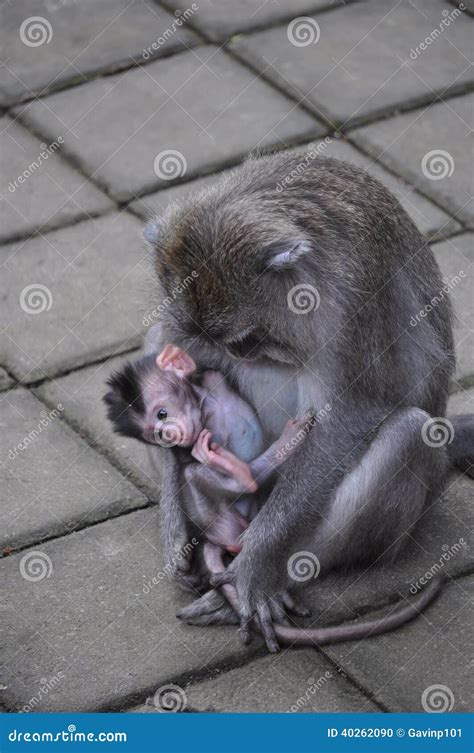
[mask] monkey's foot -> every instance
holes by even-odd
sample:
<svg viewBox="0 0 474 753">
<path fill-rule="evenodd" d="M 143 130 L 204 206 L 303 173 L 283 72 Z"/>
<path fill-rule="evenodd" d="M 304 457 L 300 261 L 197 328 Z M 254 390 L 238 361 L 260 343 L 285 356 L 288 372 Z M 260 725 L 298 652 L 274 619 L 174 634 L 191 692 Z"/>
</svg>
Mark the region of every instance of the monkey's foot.
<svg viewBox="0 0 474 753">
<path fill-rule="evenodd" d="M 239 624 L 239 617 L 228 603 L 221 593 L 215 590 L 211 590 L 177 612 L 176 617 L 190 625 L 201 626 L 235 624 Z"/>
</svg>

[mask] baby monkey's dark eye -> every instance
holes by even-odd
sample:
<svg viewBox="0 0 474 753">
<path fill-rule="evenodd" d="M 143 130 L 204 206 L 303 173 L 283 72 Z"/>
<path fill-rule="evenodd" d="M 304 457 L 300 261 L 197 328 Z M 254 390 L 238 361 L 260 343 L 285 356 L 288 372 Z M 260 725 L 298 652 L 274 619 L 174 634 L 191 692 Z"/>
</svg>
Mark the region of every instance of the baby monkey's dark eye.
<svg viewBox="0 0 474 753">
<path fill-rule="evenodd" d="M 157 413 L 157 416 L 158 420 L 163 421 L 167 418 L 167 412 L 164 408 L 160 408 Z"/>
</svg>

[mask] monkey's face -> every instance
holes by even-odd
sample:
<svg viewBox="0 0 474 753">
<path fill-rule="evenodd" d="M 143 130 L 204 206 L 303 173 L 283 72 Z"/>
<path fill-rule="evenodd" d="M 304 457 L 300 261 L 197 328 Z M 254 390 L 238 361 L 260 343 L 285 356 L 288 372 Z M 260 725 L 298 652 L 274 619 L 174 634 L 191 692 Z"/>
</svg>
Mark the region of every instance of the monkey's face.
<svg viewBox="0 0 474 753">
<path fill-rule="evenodd" d="M 294 334 L 288 313 L 287 291 L 298 282 L 299 262 L 312 251 L 310 241 L 301 234 L 275 241 L 279 226 L 262 228 L 256 224 L 246 228 L 237 228 L 228 217 L 210 228 L 210 217 L 186 217 L 184 223 L 168 230 L 163 240 L 156 244 L 156 265 L 159 278 L 167 296 L 173 300 L 167 312 L 175 320 L 182 335 L 211 343 L 233 358 L 253 360 L 267 359 L 287 363 L 294 363 Z M 191 281 L 176 295 L 176 279 Z"/>
<path fill-rule="evenodd" d="M 159 372 L 147 377 L 143 389 L 145 412 L 139 419 L 145 441 L 167 447 L 177 446 L 182 447 L 192 447 L 196 441 L 203 427 L 201 409 L 199 397 L 189 382 L 169 375 L 164 376 Z"/>
</svg>

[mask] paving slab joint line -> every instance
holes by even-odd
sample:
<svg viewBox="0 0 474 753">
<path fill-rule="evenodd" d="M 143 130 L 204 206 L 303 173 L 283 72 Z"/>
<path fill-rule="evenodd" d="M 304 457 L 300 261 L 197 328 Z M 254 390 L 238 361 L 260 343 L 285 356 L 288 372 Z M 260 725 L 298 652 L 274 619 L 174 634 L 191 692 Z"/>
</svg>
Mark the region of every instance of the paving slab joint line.
<svg viewBox="0 0 474 753">
<path fill-rule="evenodd" d="M 69 151 L 64 142 L 56 153 L 69 168 L 73 168 L 80 176 L 94 185 L 99 190 L 110 200 L 114 203 L 116 209 L 120 208 L 120 204 L 110 192 L 106 184 L 99 179 L 88 174 L 87 167 L 83 165 L 79 157 Z M 57 138 L 58 134 L 54 135 L 44 131 L 35 124 L 29 120 L 25 114 L 21 112 L 13 113 L 13 116 L 17 122 L 34 136 L 44 142 L 48 143 L 48 140 Z"/>
<path fill-rule="evenodd" d="M 435 192 L 426 191 L 422 186 L 415 185 L 409 176 L 395 160 L 390 160 L 386 162 L 381 162 L 374 155 L 365 143 L 361 143 L 351 135 L 351 129 L 343 134 L 347 141 L 362 154 L 379 165 L 388 172 L 412 187 L 415 192 L 422 196 L 445 213 L 449 215 L 449 219 L 445 224 L 453 220 L 461 224 L 461 229 L 443 235 L 441 227 L 437 232 L 433 238 L 430 238 L 430 242 L 438 241 L 437 234 L 440 234 L 440 240 L 451 238 L 463 234 L 472 229 L 468 222 L 459 217 L 457 214 L 453 214 L 453 206 L 447 206 Z M 469 94 L 471 90 L 464 92 Z"/>
<path fill-rule="evenodd" d="M 55 84 L 43 87 L 40 92 L 22 97 L 21 96 L 13 101 L 9 102 L 0 109 L 0 114 L 10 113 L 13 109 L 47 97 L 53 94 L 74 89 L 87 84 L 92 81 L 102 78 L 106 78 L 136 68 L 145 66 L 160 60 L 184 53 L 190 50 L 203 45 L 204 41 L 202 35 L 193 29 L 199 38 L 200 44 L 189 43 L 188 47 L 185 46 L 181 49 L 175 49 L 164 52 L 157 52 L 146 61 L 142 59 L 136 60 L 123 61 L 123 65 L 118 61 L 109 64 L 101 68 L 59 81 Z"/>
<path fill-rule="evenodd" d="M 240 35 L 247 35 L 269 30 L 273 29 L 288 23 L 298 16 L 293 12 L 285 15 L 277 19 L 255 24 L 251 29 L 246 29 L 231 31 L 228 36 L 223 35 L 219 42 L 223 44 L 233 37 Z M 304 16 L 309 16 L 322 15 L 339 9 L 343 9 L 348 5 L 352 5 L 363 0 L 343 0 L 339 3 L 336 3 L 332 0 L 327 0 L 327 4 L 304 12 Z M 156 4 L 171 13 L 182 9 L 177 7 L 171 0 L 154 0 Z M 199 34 L 207 41 L 216 44 L 216 38 L 211 38 L 194 24 L 192 19 L 186 23 L 194 32 Z"/>
<path fill-rule="evenodd" d="M 229 656 L 218 661 L 213 665 L 197 670 L 185 671 L 177 675 L 168 677 L 147 687 L 144 691 L 135 691 L 123 696 L 120 701 L 100 706 L 93 711 L 104 712 L 114 712 L 127 711 L 139 705 L 145 704 L 148 697 L 153 696 L 156 690 L 163 685 L 172 684 L 182 687 L 211 679 L 217 675 L 221 676 L 231 671 L 252 663 L 255 659 L 262 658 L 267 655 L 266 649 L 262 646 L 257 649 L 248 649 L 248 653 L 244 655 L 240 652 Z"/>
</svg>

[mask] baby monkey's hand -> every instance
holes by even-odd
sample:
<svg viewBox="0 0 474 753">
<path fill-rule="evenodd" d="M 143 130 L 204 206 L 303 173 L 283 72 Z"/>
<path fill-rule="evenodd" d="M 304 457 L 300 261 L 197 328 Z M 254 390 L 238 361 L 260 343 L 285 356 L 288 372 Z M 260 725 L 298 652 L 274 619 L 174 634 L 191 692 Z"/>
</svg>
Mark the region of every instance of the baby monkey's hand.
<svg viewBox="0 0 474 753">
<path fill-rule="evenodd" d="M 251 493 L 255 492 L 258 487 L 256 482 L 252 475 L 249 465 L 227 450 L 212 441 L 212 434 L 208 429 L 203 429 L 191 451 L 192 456 L 199 462 L 207 466 L 216 471 L 220 472 L 233 479 L 238 483 L 241 491 Z"/>
</svg>

